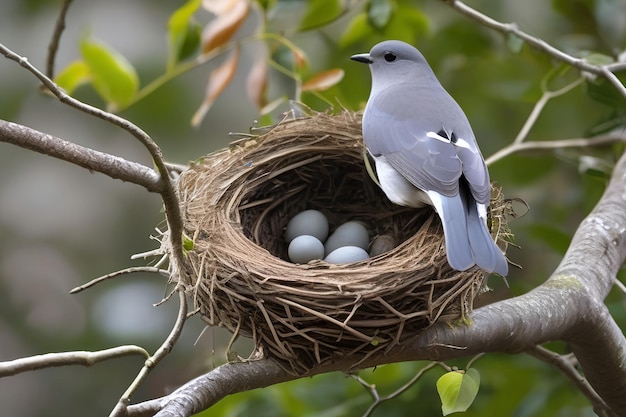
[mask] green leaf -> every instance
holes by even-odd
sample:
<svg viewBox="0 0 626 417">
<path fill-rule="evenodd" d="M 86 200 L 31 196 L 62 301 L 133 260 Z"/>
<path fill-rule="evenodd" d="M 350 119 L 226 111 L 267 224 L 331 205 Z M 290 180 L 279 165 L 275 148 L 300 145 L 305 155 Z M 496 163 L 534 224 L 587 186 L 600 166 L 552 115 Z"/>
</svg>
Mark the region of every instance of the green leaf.
<svg viewBox="0 0 626 417">
<path fill-rule="evenodd" d="M 333 21 L 343 13 L 343 9 L 340 0 L 314 0 L 307 2 L 308 7 L 300 23 L 299 31 L 305 31 L 317 28 Z"/>
<path fill-rule="evenodd" d="M 611 64 L 611 63 L 615 62 L 614 58 L 608 55 L 607 55 L 600 53 L 592 53 L 584 57 L 585 61 L 591 64 L 600 66 L 605 65 Z"/>
<path fill-rule="evenodd" d="M 396 39 L 405 40 L 411 42 L 416 38 L 422 37 L 428 32 L 429 22 L 427 16 L 411 4 L 400 7 L 392 14 L 389 24 L 385 27 L 386 37 L 389 39 Z"/>
<path fill-rule="evenodd" d="M 451 371 L 441 376 L 436 383 L 437 388 L 442 404 L 442 412 L 444 416 L 457 412 L 464 412 L 471 406 L 478 392 L 480 384 L 480 374 L 476 369 L 471 368 L 466 371 Z"/>
<path fill-rule="evenodd" d="M 189 56 L 196 51 L 200 43 L 201 35 L 201 26 L 193 21 L 193 16 L 200 6 L 202 0 L 190 0 L 172 14 L 168 22 L 168 38 L 169 44 L 168 67 L 168 71 L 172 69 L 174 65 Z"/>
<path fill-rule="evenodd" d="M 81 41 L 80 48 L 82 56 L 92 75 L 92 84 L 94 88 L 113 110 L 123 107 L 130 102 L 137 92 L 139 85 L 139 80 L 136 72 L 133 66 L 123 56 L 104 44 L 89 38 L 85 38 Z"/>
<path fill-rule="evenodd" d="M 354 16 L 347 26 L 340 39 L 340 46 L 345 48 L 346 47 L 354 44 L 361 40 L 365 39 L 367 35 L 371 33 L 372 29 L 369 23 L 368 15 L 363 12 Z"/>
<path fill-rule="evenodd" d="M 91 81 L 91 72 L 85 61 L 74 61 L 62 70 L 56 77 L 54 81 L 69 94 L 72 94 L 76 88 Z"/>
<path fill-rule="evenodd" d="M 368 13 L 360 13 L 354 16 L 343 33 L 340 40 L 340 46 L 344 48 L 359 42 L 371 45 L 386 39 L 393 39 L 404 40 L 408 42 L 414 42 L 416 38 L 421 38 L 427 33 L 429 26 L 428 18 L 419 10 L 412 5 L 399 4 L 395 3 L 389 6 L 393 8 L 390 12 L 387 23 L 381 28 L 375 27 Z"/>
<path fill-rule="evenodd" d="M 617 110 L 611 112 L 600 119 L 585 132 L 585 137 L 594 136 L 606 133 L 611 131 L 615 129 L 622 129 L 626 127 L 626 112 L 623 110 Z"/>
<path fill-rule="evenodd" d="M 612 108 L 622 110 L 626 109 L 626 101 L 619 91 L 610 83 L 606 79 L 602 78 L 603 79 L 592 80 L 585 83 L 587 92 L 590 98 L 594 100 L 609 106 Z"/>
<path fill-rule="evenodd" d="M 183 248 L 185 251 L 189 251 L 193 250 L 194 246 L 194 242 L 192 239 L 185 235 L 183 235 Z"/>
<path fill-rule="evenodd" d="M 370 0 L 369 5 L 368 14 L 368 18 L 371 24 L 376 28 L 381 29 L 386 26 L 390 19 L 393 11 L 393 6 L 390 0 Z"/>
<path fill-rule="evenodd" d="M 514 53 L 520 53 L 524 44 L 524 40 L 518 36 L 512 33 L 508 33 L 506 36 L 506 44 L 509 50 Z"/>
<path fill-rule="evenodd" d="M 262 8 L 265 12 L 268 12 L 275 7 L 276 7 L 278 0 L 258 0 L 258 3 Z"/>
<path fill-rule="evenodd" d="M 578 168 L 580 173 L 581 173 L 606 179 L 609 179 L 614 168 L 614 165 L 605 160 L 605 159 L 589 155 L 581 155 L 579 158 L 579 164 Z"/>
</svg>

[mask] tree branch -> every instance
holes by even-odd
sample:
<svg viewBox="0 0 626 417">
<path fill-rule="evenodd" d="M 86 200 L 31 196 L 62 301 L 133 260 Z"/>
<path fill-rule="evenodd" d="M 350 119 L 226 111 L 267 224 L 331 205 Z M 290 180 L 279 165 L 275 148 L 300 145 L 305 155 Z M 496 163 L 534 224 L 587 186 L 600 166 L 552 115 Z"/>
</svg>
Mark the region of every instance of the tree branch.
<svg viewBox="0 0 626 417">
<path fill-rule="evenodd" d="M 54 65 L 57 52 L 62 34 L 65 28 L 65 18 L 72 2 L 72 0 L 64 0 L 60 10 L 53 33 L 48 46 L 48 53 L 46 61 L 46 76 L 51 79 L 54 78 Z"/>
<path fill-rule="evenodd" d="M 558 354 L 548 349 L 536 345 L 535 347 L 527 351 L 527 353 L 538 359 L 543 361 L 548 364 L 553 366 L 563 373 L 589 400 L 593 405 L 595 414 L 613 417 L 617 415 L 611 411 L 603 400 L 593 389 L 588 382 L 579 372 L 575 366 L 576 361 L 569 360 L 566 356 Z"/>
<path fill-rule="evenodd" d="M 513 35 L 523 40 L 530 46 L 551 56 L 569 65 L 592 74 L 604 77 L 615 87 L 620 94 L 626 98 L 626 88 L 612 71 L 623 70 L 624 66 L 619 63 L 601 66 L 591 64 L 583 59 L 574 57 L 554 47 L 545 41 L 541 39 L 534 37 L 519 29 L 515 23 L 502 23 L 470 7 L 458 0 L 441 0 L 460 13 L 476 21 L 482 25 L 500 32 L 507 35 Z"/>
<path fill-rule="evenodd" d="M 10 376 L 29 371 L 54 367 L 73 365 L 91 366 L 97 363 L 114 358 L 135 355 L 141 355 L 148 359 L 149 355 L 147 351 L 140 347 L 132 345 L 126 345 L 94 352 L 86 351 L 80 351 L 56 353 L 51 353 L 12 360 L 13 361 L 0 362 L 0 377 Z"/>
<path fill-rule="evenodd" d="M 394 399 L 402 394 L 410 388 L 428 371 L 436 366 L 440 366 L 443 364 L 439 362 L 431 362 L 418 371 L 412 378 L 401 387 L 390 394 L 383 397 L 380 397 L 375 385 L 369 383 L 357 375 L 351 375 L 362 387 L 368 391 L 374 400 L 363 415 L 362 417 L 370 417 L 377 408 L 383 403 Z"/>
<path fill-rule="evenodd" d="M 114 417 L 128 415 L 127 407 L 132 396 L 154 368 L 173 348 L 182 332 L 184 324 L 187 318 L 188 308 L 188 304 L 183 286 L 178 285 L 175 290 L 179 296 L 179 312 L 175 323 L 169 335 L 153 355 L 148 358 L 133 382 L 129 386 L 119 399 L 117 404 L 110 414 L 110 417 Z"/>
<path fill-rule="evenodd" d="M 451 327 L 445 323 L 439 323 L 386 353 L 374 355 L 358 366 L 364 368 L 387 363 L 428 359 L 439 361 L 486 352 L 520 353 L 550 340 L 563 340 L 570 343 L 590 384 L 615 414 L 626 417 L 626 364 L 623 360 L 626 355 L 626 340 L 602 302 L 611 288 L 615 276 L 626 256 L 626 196 L 623 191 L 626 174 L 626 153 L 616 166 L 610 183 L 594 210 L 580 225 L 561 264 L 544 284 L 521 296 L 497 302 L 473 311 L 470 325 Z M 299 378 L 286 372 L 276 363 L 270 359 L 246 363 L 231 363 L 223 365 L 187 383 L 168 396 L 128 407 L 128 414 L 132 416 L 148 416 L 157 412 L 157 416 L 188 416 L 208 408 L 227 395 Z M 350 371 L 353 364 L 348 359 L 322 364 L 301 377 L 334 371 Z"/>
<path fill-rule="evenodd" d="M 514 153 L 532 151 L 541 151 L 554 150 L 568 148 L 586 148 L 610 145 L 619 142 L 626 142 L 626 135 L 610 134 L 606 135 L 597 136 L 590 138 L 577 138 L 557 140 L 547 140 L 513 143 L 501 149 L 490 156 L 486 160 L 486 164 L 490 165 Z"/>
<path fill-rule="evenodd" d="M 156 267 L 150 266 L 146 266 L 144 267 L 133 267 L 127 268 L 120 270 L 101 276 L 90 281 L 77 287 L 73 288 L 69 293 L 74 294 L 81 292 L 91 287 L 104 281 L 108 280 L 124 275 L 131 274 L 139 272 L 154 273 L 159 274 L 165 277 L 169 277 L 169 273 L 167 270 Z"/>
<path fill-rule="evenodd" d="M 155 171 L 141 164 L 129 161 L 117 156 L 97 151 L 35 130 L 21 125 L 6 121 L 0 119 L 0 142 L 6 142 L 30 150 L 60 159 L 90 170 L 102 173 L 112 178 L 136 184 L 141 186 L 152 192 L 160 193 L 162 189 L 160 177 Z"/>
</svg>

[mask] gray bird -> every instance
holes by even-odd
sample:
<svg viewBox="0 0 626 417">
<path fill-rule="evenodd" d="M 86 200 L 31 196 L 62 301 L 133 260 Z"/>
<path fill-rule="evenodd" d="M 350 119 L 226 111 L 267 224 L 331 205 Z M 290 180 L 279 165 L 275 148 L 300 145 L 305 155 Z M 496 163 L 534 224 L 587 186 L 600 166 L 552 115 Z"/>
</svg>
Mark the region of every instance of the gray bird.
<svg viewBox="0 0 626 417">
<path fill-rule="evenodd" d="M 503 254 L 490 235 L 486 225 L 487 210 L 490 200 L 490 183 L 489 174 L 468 120 L 461 108 L 441 85 L 422 54 L 412 46 L 403 42 L 391 40 L 376 44 L 369 53 L 353 55 L 350 59 L 369 64 L 372 76 L 372 89 L 364 112 L 362 126 L 365 145 L 375 161 L 378 179 L 385 194 L 395 204 L 412 207 L 434 206 L 443 224 L 448 262 L 454 270 L 465 271 L 476 264 L 485 271 L 507 276 L 508 264 Z"/>
</svg>

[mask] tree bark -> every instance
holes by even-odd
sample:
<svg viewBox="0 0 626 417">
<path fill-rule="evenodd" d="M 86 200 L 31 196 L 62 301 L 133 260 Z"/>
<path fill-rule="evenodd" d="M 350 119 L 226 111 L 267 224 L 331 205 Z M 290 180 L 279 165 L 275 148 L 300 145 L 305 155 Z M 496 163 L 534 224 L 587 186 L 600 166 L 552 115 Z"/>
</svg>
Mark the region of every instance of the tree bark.
<svg viewBox="0 0 626 417">
<path fill-rule="evenodd" d="M 14 145 L 69 162 L 92 171 L 100 172 L 110 177 L 142 186 L 151 192 L 162 192 L 162 187 L 159 174 L 151 168 L 138 163 L 132 162 L 120 157 L 91 149 L 76 144 L 33 129 L 25 126 L 3 120 L 0 120 L 0 142 L 6 142 Z"/>
</svg>

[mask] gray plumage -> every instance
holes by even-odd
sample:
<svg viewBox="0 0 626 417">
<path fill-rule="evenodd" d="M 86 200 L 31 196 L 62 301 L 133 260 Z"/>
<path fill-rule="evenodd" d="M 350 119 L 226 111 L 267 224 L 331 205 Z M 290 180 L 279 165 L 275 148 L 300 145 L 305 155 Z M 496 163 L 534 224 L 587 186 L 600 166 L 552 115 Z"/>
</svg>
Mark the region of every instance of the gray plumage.
<svg viewBox="0 0 626 417">
<path fill-rule="evenodd" d="M 422 54 L 411 45 L 398 41 L 385 41 L 374 46 L 369 53 L 354 55 L 351 59 L 369 64 L 372 76 L 372 88 L 363 117 L 363 134 L 365 145 L 375 161 L 377 173 L 382 189 L 391 201 L 402 206 L 419 207 L 428 204 L 433 206 L 441 218 L 444 230 L 448 262 L 454 269 L 462 271 L 477 265 L 485 271 L 507 276 L 508 265 L 504 256 L 491 237 L 486 226 L 487 208 L 490 201 L 490 185 L 489 174 L 468 120 L 461 108 L 441 85 Z"/>
</svg>

